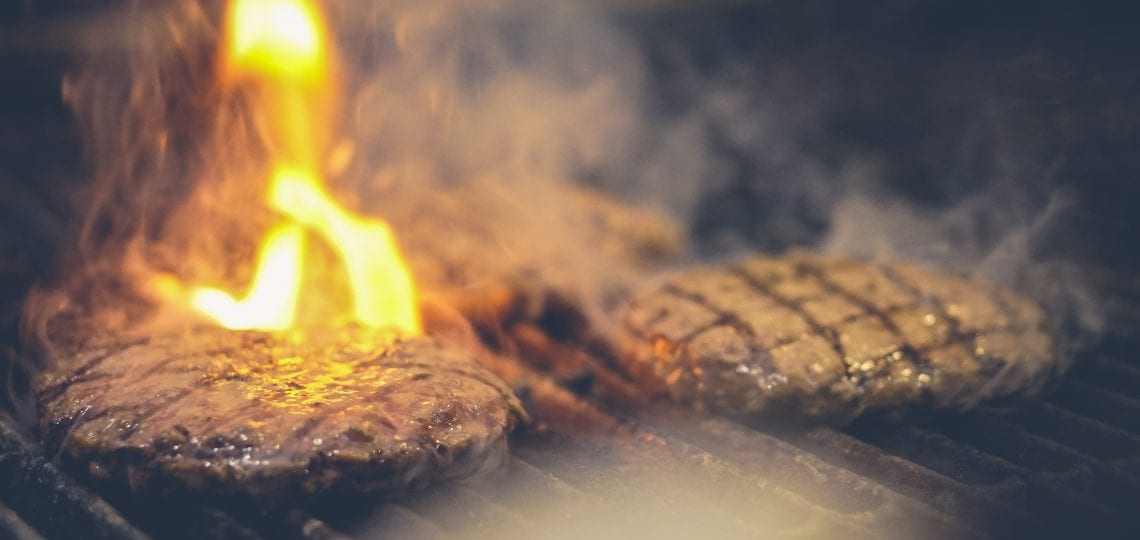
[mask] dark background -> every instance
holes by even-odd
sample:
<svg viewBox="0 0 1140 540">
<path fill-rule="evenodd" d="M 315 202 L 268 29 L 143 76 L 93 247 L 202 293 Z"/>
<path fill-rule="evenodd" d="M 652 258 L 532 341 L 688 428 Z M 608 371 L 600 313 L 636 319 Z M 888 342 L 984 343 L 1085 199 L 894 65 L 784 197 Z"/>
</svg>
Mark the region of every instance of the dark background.
<svg viewBox="0 0 1140 540">
<path fill-rule="evenodd" d="M 645 106 L 665 117 L 698 108 L 704 92 L 699 82 L 745 67 L 737 84 L 755 83 L 795 104 L 799 93 L 810 106 L 810 115 L 789 111 L 785 118 L 805 120 L 786 134 L 793 156 L 826 165 L 863 155 L 883 165 L 875 187 L 900 195 L 920 209 L 947 208 L 981 191 L 1008 198 L 1010 206 L 1041 207 L 1051 194 L 1063 190 L 1075 206 L 1049 225 L 1058 232 L 1036 248 L 1107 271 L 1126 288 L 1137 288 L 1140 182 L 1140 41 L 1135 10 L 1126 3 L 934 1 L 860 3 L 818 0 L 753 2 L 624 2 L 613 8 L 645 45 L 658 91 Z M 127 3 L 104 0 L 25 0 L 0 3 L 0 230 L 0 344 L 14 345 L 20 304 L 31 282 L 49 277 L 73 225 L 77 204 L 72 193 L 85 179 L 80 140 L 60 96 L 60 77 L 101 15 Z M 829 205 L 818 196 L 754 181 L 758 177 L 787 177 L 795 185 L 796 166 L 733 141 L 730 123 L 710 119 L 706 127 L 717 151 L 728 157 L 730 182 L 701 196 L 692 228 L 708 247 L 727 234 L 769 251 L 817 242 L 829 230 Z"/>
</svg>

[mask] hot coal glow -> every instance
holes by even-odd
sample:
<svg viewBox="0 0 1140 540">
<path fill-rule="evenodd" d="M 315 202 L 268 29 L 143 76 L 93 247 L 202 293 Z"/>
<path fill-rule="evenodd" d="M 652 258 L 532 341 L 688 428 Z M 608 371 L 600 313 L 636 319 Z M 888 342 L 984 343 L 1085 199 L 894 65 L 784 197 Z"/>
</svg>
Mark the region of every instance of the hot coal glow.
<svg viewBox="0 0 1140 540">
<path fill-rule="evenodd" d="M 331 129 L 331 90 L 337 86 L 329 68 L 331 52 L 318 8 L 306 0 L 235 0 L 231 5 L 223 53 L 226 82 L 258 84 L 257 99 L 250 102 L 269 121 L 276 140 L 270 141 L 274 172 L 269 181 L 267 204 L 283 218 L 263 239 L 251 286 L 245 297 L 239 300 L 226 291 L 203 286 L 191 290 L 189 300 L 195 308 L 229 329 L 285 330 L 294 327 L 302 288 L 302 277 L 308 233 L 316 233 L 335 250 L 346 270 L 352 294 L 352 320 L 370 327 L 390 327 L 411 335 L 421 332 L 413 279 L 398 250 L 391 229 L 382 221 L 352 214 L 342 208 L 324 188 L 321 170 Z"/>
</svg>

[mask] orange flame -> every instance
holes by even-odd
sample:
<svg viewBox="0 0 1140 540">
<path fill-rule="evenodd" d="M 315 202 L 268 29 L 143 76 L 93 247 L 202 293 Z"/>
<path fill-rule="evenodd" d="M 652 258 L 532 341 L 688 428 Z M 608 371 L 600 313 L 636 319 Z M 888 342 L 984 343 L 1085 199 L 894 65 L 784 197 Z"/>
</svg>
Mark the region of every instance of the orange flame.
<svg viewBox="0 0 1140 540">
<path fill-rule="evenodd" d="M 421 332 L 414 282 L 388 226 L 381 221 L 353 215 L 340 207 L 326 191 L 316 165 L 322 147 L 321 132 L 329 129 L 331 121 L 322 117 L 327 105 L 321 101 L 321 90 L 333 86 L 329 72 L 329 45 L 318 8 L 306 0 L 233 0 L 229 14 L 226 54 L 227 77 L 249 77 L 264 86 L 264 99 L 259 103 L 273 119 L 277 160 L 268 193 L 268 204 L 288 220 L 269 232 L 262 245 L 250 291 L 241 301 L 220 289 L 196 288 L 190 292 L 193 306 L 229 329 L 285 330 L 294 326 L 300 294 L 306 231 L 318 233 L 334 248 L 346 267 L 352 292 L 354 320 L 371 327 L 391 327 L 413 335 Z"/>
<path fill-rule="evenodd" d="M 285 330 L 293 324 L 300 289 L 302 256 L 304 245 L 304 231 L 298 226 L 290 224 L 281 224 L 269 232 L 262 246 L 257 265 L 258 269 L 249 292 L 240 302 L 224 291 L 208 288 L 199 288 L 192 291 L 191 302 L 196 308 L 212 317 L 225 327 L 233 329 L 248 329 Z"/>
<path fill-rule="evenodd" d="M 235 0 L 231 5 L 227 30 L 230 41 L 227 56 L 231 68 L 244 68 L 253 72 L 307 82 L 321 82 L 325 76 L 327 48 L 320 15 L 316 7 L 303 0 Z"/>
</svg>

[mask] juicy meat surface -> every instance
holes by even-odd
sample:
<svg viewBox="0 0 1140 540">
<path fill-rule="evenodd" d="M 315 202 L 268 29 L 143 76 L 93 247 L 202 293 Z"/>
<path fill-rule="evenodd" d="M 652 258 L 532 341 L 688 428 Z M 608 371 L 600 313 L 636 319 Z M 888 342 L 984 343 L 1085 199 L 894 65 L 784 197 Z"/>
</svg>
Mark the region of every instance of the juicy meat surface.
<svg viewBox="0 0 1140 540">
<path fill-rule="evenodd" d="M 917 404 L 943 408 L 966 408 L 984 399 L 1035 389 L 1061 369 L 1044 312 L 1031 301 L 977 278 L 953 277 L 907 263 L 874 264 L 804 252 L 794 252 L 781 258 L 757 257 L 724 266 L 699 268 L 674 274 L 662 284 L 636 295 L 624 315 L 621 343 L 624 367 L 654 388 L 667 390 L 674 399 L 704 409 L 746 419 L 777 411 L 844 422 L 865 411 Z"/>
<path fill-rule="evenodd" d="M 374 492 L 399 490 L 441 479 L 467 476 L 496 463 L 505 451 L 507 434 L 524 414 L 515 396 L 493 375 L 477 364 L 471 353 L 428 338 L 399 339 L 375 331 L 353 328 L 317 333 L 300 345 L 265 334 L 206 328 L 176 336 L 164 335 L 123 343 L 80 342 L 37 379 L 36 389 L 47 448 L 84 475 L 139 491 L 185 490 L 271 499 L 333 491 Z"/>
</svg>

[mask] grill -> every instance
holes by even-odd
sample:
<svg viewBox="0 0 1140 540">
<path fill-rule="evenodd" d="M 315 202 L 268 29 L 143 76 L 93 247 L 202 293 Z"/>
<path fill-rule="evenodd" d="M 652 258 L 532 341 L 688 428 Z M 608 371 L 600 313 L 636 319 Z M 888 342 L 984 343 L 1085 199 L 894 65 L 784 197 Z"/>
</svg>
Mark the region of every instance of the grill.
<svg viewBox="0 0 1140 540">
<path fill-rule="evenodd" d="M 844 429 L 787 426 L 772 431 L 698 415 L 665 403 L 631 404 L 634 393 L 618 375 L 601 368 L 590 385 L 538 376 L 520 391 L 537 424 L 515 436 L 510 457 L 503 470 L 469 482 L 442 486 L 399 500 L 318 501 L 311 506 L 267 511 L 217 507 L 200 500 L 144 501 L 96 495 L 56 468 L 7 418 L 0 425 L 0 467 L 4 480 L 0 527 L 14 538 L 64 537 L 135 538 L 147 537 L 308 538 L 377 537 L 420 538 L 463 537 L 537 537 L 567 535 L 601 525 L 613 531 L 671 534 L 655 520 L 684 516 L 693 528 L 727 536 L 860 537 L 931 535 L 938 537 L 1068 535 L 1091 531 L 1124 536 L 1140 527 L 1133 510 L 1140 497 L 1140 417 L 1140 367 L 1118 353 L 1136 346 L 1135 341 L 1122 341 L 1097 348 L 1052 390 L 1033 400 L 904 422 L 868 419 Z"/>
<path fill-rule="evenodd" d="M 266 510 L 191 498 L 140 500 L 123 493 L 98 493 L 58 468 L 14 417 L 0 412 L 0 538 L 334 538 L 609 537 L 907 537 L 1068 536 L 1136 537 L 1140 528 L 1140 344 L 1136 336 L 1140 290 L 1125 277 L 1111 291 L 1123 307 L 1114 311 L 1116 330 L 1076 357 L 1073 369 L 1037 398 L 990 403 L 964 413 L 914 413 L 902 419 L 864 418 L 842 429 L 804 425 L 752 426 L 703 416 L 667 403 L 646 401 L 602 356 L 575 355 L 552 376 L 519 364 L 513 370 L 528 375 L 513 384 L 536 423 L 512 437 L 510 454 L 502 469 L 470 481 L 440 486 L 395 500 L 359 499 L 316 500 L 309 505 Z M 36 180 L 63 189 L 74 175 L 75 145 L 56 87 L 66 51 L 47 50 L 34 55 L 0 49 L 0 68 L 32 75 L 6 110 L 14 121 L 0 125 L 0 189 L 4 189 L 0 261 L 1 344 L 14 349 L 18 305 L 32 278 L 45 267 L 62 233 L 55 224 L 66 207 L 51 190 L 38 188 Z M 640 11 L 653 2 L 623 2 L 625 19 L 644 20 L 648 40 L 681 27 L 719 63 L 730 63 L 720 46 L 736 47 L 745 56 L 762 46 L 775 50 L 796 45 L 795 30 L 756 42 L 731 33 L 720 43 L 699 38 L 706 33 L 752 23 L 771 29 L 764 16 L 825 34 L 850 22 L 842 9 L 771 7 L 713 8 L 705 28 L 687 11 Z M 1103 251 L 1126 254 L 1128 227 L 1108 222 L 1127 213 L 1113 210 L 1091 225 Z M 728 197 L 701 202 L 714 210 L 698 217 L 697 228 L 715 234 L 733 214 L 731 199 L 766 196 L 729 190 Z M 1086 146 L 1077 143 L 1079 163 L 1133 153 L 1133 146 L 1116 147 L 1090 133 Z M 811 226 L 751 238 L 757 245 L 776 249 L 812 238 Z M 916 149 L 910 142 L 891 139 L 889 127 L 855 133 L 870 145 L 887 145 L 900 155 Z M 860 20 L 901 13 L 910 21 L 946 15 L 932 8 L 917 14 L 894 5 L 861 15 Z M 1122 198 L 1115 183 L 1090 181 L 1089 204 Z M 1129 276 L 1134 254 L 1104 260 L 1113 275 Z M 865 120 L 855 107 L 850 115 L 839 115 L 831 128 L 840 133 Z M 1082 97 L 1112 101 L 1116 85 L 1084 89 Z M 1108 165 L 1089 165 L 1073 174 L 1102 173 Z M 898 103 L 888 95 L 889 106 L 924 108 L 928 103 Z M 871 56 L 881 44 L 854 39 Z M 1088 104 L 1078 100 L 1067 109 L 1086 114 Z M 1056 29 L 1049 19 L 1034 23 L 1048 32 Z M 1108 39 L 1093 54 L 1121 45 Z M 1134 158 L 1112 174 L 1127 175 Z M 1130 72 L 1115 76 L 1128 83 L 1136 77 Z M 918 40 L 910 33 L 890 37 Z"/>
</svg>

